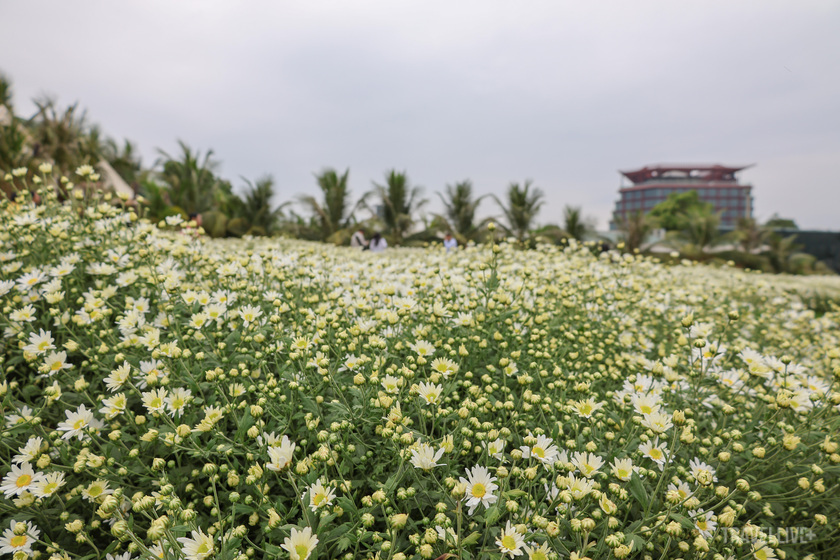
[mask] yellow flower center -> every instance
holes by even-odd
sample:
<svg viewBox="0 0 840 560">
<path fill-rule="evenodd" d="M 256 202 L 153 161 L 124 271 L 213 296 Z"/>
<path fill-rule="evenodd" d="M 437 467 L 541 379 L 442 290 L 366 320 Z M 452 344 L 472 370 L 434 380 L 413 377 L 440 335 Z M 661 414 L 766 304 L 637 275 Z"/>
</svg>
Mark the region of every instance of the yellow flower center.
<svg viewBox="0 0 840 560">
<path fill-rule="evenodd" d="M 197 555 L 198 554 L 207 554 L 210 552 L 210 548 L 207 542 L 202 542 L 198 547 L 196 550 Z"/>
<path fill-rule="evenodd" d="M 547 556 L 540 550 L 536 550 L 538 551 L 534 551 L 530 557 L 530 560 L 547 560 Z"/>
<path fill-rule="evenodd" d="M 584 404 L 580 406 L 579 410 L 581 414 L 586 415 L 590 414 L 592 411 L 592 406 L 588 404 Z"/>
<path fill-rule="evenodd" d="M 514 537 L 510 535 L 505 535 L 501 540 L 502 546 L 508 550 L 512 550 L 516 549 L 516 541 Z"/>
<path fill-rule="evenodd" d="M 10 545 L 14 548 L 20 548 L 25 546 L 28 540 L 27 535 L 19 535 L 13 536 L 10 540 Z"/>
<path fill-rule="evenodd" d="M 308 546 L 304 545 L 298 545 L 294 548 L 299 558 L 302 560 L 308 556 L 309 550 Z"/>
<path fill-rule="evenodd" d="M 706 520 L 701 520 L 696 523 L 699 530 L 704 531 L 706 531 L 708 527 Z"/>
<path fill-rule="evenodd" d="M 651 406 L 647 405 L 642 405 L 640 408 L 642 413 L 645 414 L 649 414 L 653 412 L 653 408 Z"/>
<path fill-rule="evenodd" d="M 649 451 L 649 455 L 653 460 L 658 460 L 663 458 L 663 453 L 657 448 L 653 448 Z"/>
<path fill-rule="evenodd" d="M 541 447 L 537 446 L 533 446 L 535 447 L 532 447 L 532 453 L 538 457 L 542 459 L 543 458 L 545 458 L 545 450 Z"/>
<path fill-rule="evenodd" d="M 28 474 L 24 474 L 19 476 L 16 481 L 16 487 L 21 488 L 28 486 L 32 480 L 32 476 Z"/>
<path fill-rule="evenodd" d="M 57 489 L 58 485 L 55 482 L 51 482 L 46 484 L 43 488 L 43 493 L 46 494 L 50 495 Z"/>
<path fill-rule="evenodd" d="M 312 500 L 314 505 L 318 507 L 319 507 L 323 504 L 327 497 L 325 493 L 321 492 L 322 493 L 317 493 L 313 498 Z"/>
<path fill-rule="evenodd" d="M 50 369 L 52 370 L 50 371 L 56 371 L 62 368 L 62 362 L 58 361 L 54 361 L 56 362 L 53 362 Z"/>
<path fill-rule="evenodd" d="M 472 496 L 478 498 L 482 498 L 486 494 L 486 490 L 485 486 L 481 483 L 474 483 L 472 487 L 471 492 Z"/>
<path fill-rule="evenodd" d="M 79 418 L 73 425 L 73 429 L 76 430 L 81 429 L 86 423 L 84 419 L 85 418 Z"/>
<path fill-rule="evenodd" d="M 103 491 L 101 487 L 97 485 L 94 485 L 89 489 L 88 493 L 93 497 L 99 496 L 102 492 Z"/>
<path fill-rule="evenodd" d="M 41 341 L 43 342 L 39 343 L 38 348 L 40 351 L 45 351 L 49 346 L 51 344 L 47 341 Z"/>
<path fill-rule="evenodd" d="M 626 478 L 630 476 L 631 476 L 631 474 L 629 470 L 625 469 L 618 469 L 618 477 L 621 478 Z"/>
<path fill-rule="evenodd" d="M 754 554 L 755 558 L 759 560 L 768 560 L 769 556 L 766 550 L 766 547 L 764 547 L 760 549 L 755 551 Z"/>
</svg>

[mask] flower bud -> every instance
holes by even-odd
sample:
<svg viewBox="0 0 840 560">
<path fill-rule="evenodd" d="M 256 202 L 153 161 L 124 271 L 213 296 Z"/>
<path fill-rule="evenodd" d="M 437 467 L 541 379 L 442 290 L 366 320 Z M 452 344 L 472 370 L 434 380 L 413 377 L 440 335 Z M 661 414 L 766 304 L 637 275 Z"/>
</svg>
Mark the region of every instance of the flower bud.
<svg viewBox="0 0 840 560">
<path fill-rule="evenodd" d="M 118 539 L 122 539 L 126 534 L 128 530 L 128 525 L 126 521 L 122 520 L 118 520 L 111 526 L 111 534 Z"/>
<path fill-rule="evenodd" d="M 406 524 L 409 518 L 408 514 L 402 513 L 392 515 L 390 519 L 390 523 L 391 527 L 395 529 L 399 529 L 403 528 Z"/>
</svg>

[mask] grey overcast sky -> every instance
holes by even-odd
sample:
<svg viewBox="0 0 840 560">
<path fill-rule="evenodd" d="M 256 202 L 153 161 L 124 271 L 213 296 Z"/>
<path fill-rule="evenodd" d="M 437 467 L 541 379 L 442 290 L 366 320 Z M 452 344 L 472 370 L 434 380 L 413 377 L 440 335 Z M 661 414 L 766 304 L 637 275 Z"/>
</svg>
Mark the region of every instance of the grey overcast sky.
<svg viewBox="0 0 840 560">
<path fill-rule="evenodd" d="M 235 183 L 270 172 L 277 179 L 278 202 L 315 189 L 313 173 L 324 167 L 349 168 L 353 195 L 360 195 L 389 168 L 406 170 L 413 183 L 425 186 L 431 212 L 439 207 L 434 191 L 469 177 L 479 193 L 502 193 L 510 182 L 531 178 L 548 196 L 539 222 L 560 221 L 564 204 L 578 205 L 606 229 L 623 170 L 658 163 L 756 164 L 740 176 L 754 186 L 756 215 L 763 220 L 777 212 L 807 228 L 840 229 L 840 2 L 754 0 L 685 2 L 663 1 L 329 1 L 281 2 L 153 1 L 0 1 L 0 70 L 12 79 L 18 113 L 32 111 L 31 98 L 47 92 L 64 104 L 78 101 L 109 136 L 136 141 L 147 164 L 155 160 L 157 147 L 176 154 L 178 138 L 201 150 L 212 148 L 222 163 L 221 173 Z M 491 201 L 483 202 L 485 213 L 496 211 Z"/>
</svg>

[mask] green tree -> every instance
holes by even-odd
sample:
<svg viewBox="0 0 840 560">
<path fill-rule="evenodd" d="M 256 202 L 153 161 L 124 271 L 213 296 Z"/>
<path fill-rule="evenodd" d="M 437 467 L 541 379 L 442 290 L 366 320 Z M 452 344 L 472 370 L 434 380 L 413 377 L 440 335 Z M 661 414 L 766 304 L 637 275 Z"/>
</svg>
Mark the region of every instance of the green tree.
<svg viewBox="0 0 840 560">
<path fill-rule="evenodd" d="M 396 244 L 400 243 L 414 224 L 414 214 L 420 210 L 428 201 L 422 197 L 423 188 L 418 186 L 411 186 L 408 178 L 405 172 L 398 172 L 393 169 L 385 173 L 385 185 L 374 184 L 374 190 L 366 194 L 365 199 L 370 195 L 378 195 L 382 208 L 381 217 L 385 225 L 387 233 L 391 235 Z"/>
<path fill-rule="evenodd" d="M 773 230 L 778 229 L 784 229 L 799 230 L 798 226 L 793 219 L 785 218 L 780 217 L 778 214 L 774 214 L 765 224 L 765 227 Z"/>
<path fill-rule="evenodd" d="M 144 177 L 139 181 L 138 195 L 138 201 L 142 200 L 143 216 L 149 218 L 153 221 L 158 221 L 164 218 L 167 214 L 167 210 L 170 206 L 169 193 L 167 187 L 157 182 L 150 177 Z"/>
<path fill-rule="evenodd" d="M 734 231 L 733 236 L 744 252 L 751 253 L 767 243 L 772 231 L 765 226 L 761 226 L 754 218 L 740 218 Z"/>
<path fill-rule="evenodd" d="M 679 232 L 679 236 L 698 250 L 702 252 L 706 249 L 715 245 L 721 241 L 720 229 L 720 214 L 710 212 L 703 208 L 696 207 L 690 208 L 685 218 L 683 229 Z"/>
<path fill-rule="evenodd" d="M 6 107 L 10 113 L 13 113 L 12 98 L 13 99 L 11 82 L 4 74 L 0 73 L 0 104 Z"/>
<path fill-rule="evenodd" d="M 261 235 L 273 235 L 279 223 L 284 217 L 283 210 L 289 202 L 272 209 L 271 202 L 274 195 L 274 180 L 271 175 L 267 175 L 254 182 L 244 179 L 247 185 L 242 200 L 242 206 L 238 217 L 243 217 L 247 219 L 254 234 Z"/>
<path fill-rule="evenodd" d="M 567 236 L 575 239 L 579 241 L 583 239 L 589 232 L 595 228 L 583 218 L 581 207 L 573 207 L 568 205 L 564 207 L 564 224 L 563 228 Z"/>
<path fill-rule="evenodd" d="M 688 227 L 689 215 L 711 214 L 714 210 L 711 204 L 700 200 L 697 191 L 691 190 L 680 193 L 672 193 L 662 202 L 653 207 L 649 213 L 650 218 L 654 219 L 659 226 L 668 231 L 681 231 Z"/>
<path fill-rule="evenodd" d="M 475 215 L 479 204 L 486 195 L 474 199 L 473 192 L 473 186 L 471 180 L 465 180 L 451 185 L 447 184 L 445 194 L 436 193 L 444 205 L 444 211 L 441 217 L 452 231 L 462 237 L 461 241 L 474 239 L 481 224 L 477 224 Z"/>
<path fill-rule="evenodd" d="M 33 154 L 37 161 L 49 161 L 61 172 L 70 175 L 80 166 L 84 164 L 94 165 L 101 157 L 101 145 L 98 128 L 88 126 L 86 112 L 78 108 L 78 104 L 71 105 L 62 111 L 57 108 L 55 100 L 48 98 L 34 100 L 38 112 L 30 119 L 30 128 L 32 132 Z"/>
<path fill-rule="evenodd" d="M 170 203 L 179 208 L 189 215 L 208 211 L 214 208 L 222 207 L 229 203 L 233 193 L 229 182 L 223 180 L 215 174 L 220 164 L 212 159 L 213 151 L 209 150 L 202 156 L 197 150 L 194 154 L 189 146 L 182 141 L 178 141 L 182 153 L 178 160 L 163 151 L 159 151 L 163 159 L 160 163 L 162 167 L 160 175 L 162 180 L 167 184 Z"/>
<path fill-rule="evenodd" d="M 768 239 L 769 250 L 767 255 L 776 273 L 784 273 L 792 271 L 791 262 L 791 256 L 795 254 L 801 247 L 796 241 L 796 235 L 784 236 L 773 234 Z"/>
<path fill-rule="evenodd" d="M 507 223 L 502 225 L 509 233 L 517 238 L 520 242 L 524 242 L 529 236 L 535 218 L 544 203 L 544 194 L 541 189 L 532 186 L 532 180 L 527 180 L 521 185 L 515 182 L 509 185 L 506 195 L 506 201 L 504 202 L 494 195 L 493 197 L 502 210 Z"/>
<path fill-rule="evenodd" d="M 301 195 L 299 199 L 311 212 L 320 229 L 320 240 L 326 240 L 338 231 L 350 226 L 355 208 L 351 209 L 350 191 L 348 187 L 349 167 L 341 176 L 332 168 L 326 168 L 319 174 L 315 175 L 317 183 L 322 193 L 323 197 L 321 201 L 310 195 Z"/>
<path fill-rule="evenodd" d="M 638 211 L 630 214 L 624 220 L 621 225 L 621 229 L 623 232 L 623 239 L 626 251 L 633 252 L 637 249 L 642 249 L 645 241 L 655 227 L 656 224 L 646 215 L 642 212 Z"/>
<path fill-rule="evenodd" d="M 109 138 L 104 141 L 102 148 L 102 156 L 111 166 L 129 185 L 136 186 L 140 179 L 143 171 L 141 159 L 134 144 L 126 139 L 121 146 L 113 138 Z"/>
<path fill-rule="evenodd" d="M 0 73 L 0 114 L 0 152 L 0 183 L 2 183 L 4 175 L 13 169 L 26 166 L 28 162 L 27 135 L 22 123 L 14 114 L 14 109 L 12 103 L 12 95 L 11 82 Z"/>
</svg>

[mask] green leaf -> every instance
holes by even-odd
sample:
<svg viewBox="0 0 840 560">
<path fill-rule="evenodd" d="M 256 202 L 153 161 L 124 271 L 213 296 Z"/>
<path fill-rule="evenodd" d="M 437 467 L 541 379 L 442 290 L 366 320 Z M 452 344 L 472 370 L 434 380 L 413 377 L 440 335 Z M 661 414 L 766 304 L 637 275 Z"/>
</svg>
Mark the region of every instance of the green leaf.
<svg viewBox="0 0 840 560">
<path fill-rule="evenodd" d="M 341 553 L 343 552 L 352 546 L 353 542 L 351 539 L 345 536 L 341 538 L 338 542 L 337 547 L 337 552 Z"/>
<path fill-rule="evenodd" d="M 471 534 L 462 541 L 462 546 L 471 546 L 477 544 L 482 534 L 478 532 L 474 532 Z"/>
<path fill-rule="evenodd" d="M 502 509 L 497 506 L 489 509 L 485 516 L 485 521 L 487 525 L 494 525 L 502 515 Z"/>
<path fill-rule="evenodd" d="M 337 504 L 346 512 L 351 514 L 351 516 L 355 516 L 355 515 L 358 510 L 354 502 L 350 499 L 346 497 L 342 496 L 336 500 Z"/>
<path fill-rule="evenodd" d="M 694 523 L 687 517 L 683 515 L 676 513 L 672 513 L 671 518 L 677 521 L 681 524 L 683 528 L 688 529 L 694 529 L 695 527 Z"/>
<path fill-rule="evenodd" d="M 632 543 L 632 549 L 635 551 L 641 551 L 646 543 L 643 538 L 636 534 L 630 533 L 625 534 L 626 541 Z"/>
<path fill-rule="evenodd" d="M 287 551 L 278 546 L 271 544 L 265 544 L 266 555 L 270 557 L 279 557 Z"/>
<path fill-rule="evenodd" d="M 648 501 L 648 497 L 643 484 L 638 474 L 634 471 L 632 474 L 628 487 L 630 493 L 637 502 L 643 507 L 647 505 Z"/>
</svg>

